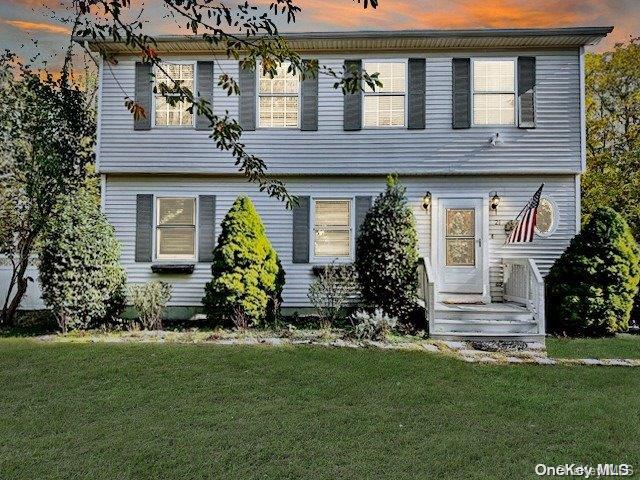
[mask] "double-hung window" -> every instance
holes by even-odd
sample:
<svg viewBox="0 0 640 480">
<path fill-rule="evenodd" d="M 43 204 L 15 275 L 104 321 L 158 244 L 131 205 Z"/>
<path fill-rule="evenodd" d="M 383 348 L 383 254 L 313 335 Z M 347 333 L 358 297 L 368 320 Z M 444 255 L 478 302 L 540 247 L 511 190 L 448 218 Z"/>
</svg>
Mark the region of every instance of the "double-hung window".
<svg viewBox="0 0 640 480">
<path fill-rule="evenodd" d="M 156 211 L 156 247 L 157 253 L 156 257 L 160 260 L 195 260 L 195 241 L 196 235 L 195 218 L 196 204 L 195 198 L 157 198 Z"/>
<path fill-rule="evenodd" d="M 259 128 L 297 128 L 299 124 L 299 96 L 300 82 L 298 76 L 288 72 L 289 64 L 285 62 L 278 66 L 276 75 L 272 78 L 267 74 L 260 73 L 259 86 L 258 92 L 259 124 Z"/>
<path fill-rule="evenodd" d="M 474 59 L 473 64 L 473 125 L 515 125 L 515 60 L 492 60 Z"/>
<path fill-rule="evenodd" d="M 313 256 L 316 260 L 321 259 L 348 259 L 352 258 L 353 241 L 352 199 L 315 199 L 313 203 L 313 230 L 312 234 L 313 242 Z"/>
<path fill-rule="evenodd" d="M 405 127 L 406 76 L 406 62 L 373 62 L 365 61 L 363 65 L 364 70 L 370 74 L 379 73 L 378 78 L 383 85 L 373 90 L 365 84 L 364 93 L 364 127 Z"/>
<path fill-rule="evenodd" d="M 163 63 L 162 66 L 163 71 L 157 67 L 155 70 L 156 93 L 154 95 L 155 108 L 154 106 L 155 126 L 192 126 L 194 122 L 193 114 L 187 111 L 190 105 L 184 101 L 179 101 L 174 105 L 170 105 L 165 96 L 160 93 L 158 87 L 162 82 L 171 89 L 174 85 L 173 81 L 180 81 L 181 86 L 187 88 L 192 92 L 195 92 L 194 77 L 194 63 Z M 174 96 L 180 96 L 175 93 Z"/>
</svg>

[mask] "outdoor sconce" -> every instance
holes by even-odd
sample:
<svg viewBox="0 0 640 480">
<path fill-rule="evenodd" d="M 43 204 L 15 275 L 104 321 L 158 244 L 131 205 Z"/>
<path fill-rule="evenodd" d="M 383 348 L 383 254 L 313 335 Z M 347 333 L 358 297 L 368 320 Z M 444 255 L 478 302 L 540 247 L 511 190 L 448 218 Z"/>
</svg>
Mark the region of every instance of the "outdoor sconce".
<svg viewBox="0 0 640 480">
<path fill-rule="evenodd" d="M 429 210 L 431 204 L 432 196 L 430 191 L 427 191 L 424 196 L 422 200 L 422 208 L 425 210 Z"/>
<path fill-rule="evenodd" d="M 498 207 L 500 203 L 501 199 L 497 192 L 495 192 L 490 201 L 490 206 L 491 210 L 496 211 L 497 211 Z"/>
</svg>

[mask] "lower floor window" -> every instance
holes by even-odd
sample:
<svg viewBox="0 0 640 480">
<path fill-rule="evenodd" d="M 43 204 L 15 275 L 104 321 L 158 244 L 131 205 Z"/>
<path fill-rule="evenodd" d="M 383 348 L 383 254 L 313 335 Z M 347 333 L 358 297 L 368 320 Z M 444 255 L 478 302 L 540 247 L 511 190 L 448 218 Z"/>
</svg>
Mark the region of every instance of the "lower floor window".
<svg viewBox="0 0 640 480">
<path fill-rule="evenodd" d="M 157 213 L 156 222 L 156 246 L 158 259 L 169 259 L 182 260 L 195 258 L 195 198 L 158 198 L 156 208 Z"/>
<path fill-rule="evenodd" d="M 313 244 L 313 253 L 314 257 L 337 258 L 350 258 L 352 250 L 352 205 L 350 199 L 323 199 L 314 201 Z"/>
</svg>

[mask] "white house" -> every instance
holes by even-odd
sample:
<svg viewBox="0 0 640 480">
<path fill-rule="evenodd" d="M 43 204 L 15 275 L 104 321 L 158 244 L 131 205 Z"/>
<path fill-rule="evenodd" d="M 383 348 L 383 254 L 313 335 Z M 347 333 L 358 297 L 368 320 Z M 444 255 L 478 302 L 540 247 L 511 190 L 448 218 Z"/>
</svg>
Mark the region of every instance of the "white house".
<svg viewBox="0 0 640 480">
<path fill-rule="evenodd" d="M 158 38 L 158 51 L 175 75 L 212 103 L 214 111 L 238 117 L 245 131 L 242 138 L 250 151 L 266 161 L 270 174 L 281 178 L 301 202 L 293 211 L 261 192 L 238 173 L 230 155 L 217 150 L 208 135 L 208 125 L 153 93 L 151 72 L 125 44 L 106 41 L 90 44 L 118 56 L 118 63 L 101 65 L 99 83 L 98 170 L 102 178 L 103 208 L 122 245 L 122 260 L 131 283 L 160 279 L 175 285 L 171 306 L 191 315 L 201 304 L 204 284 L 209 280 L 211 252 L 220 222 L 239 193 L 251 196 L 285 268 L 284 308 L 296 310 L 309 307 L 307 293 L 315 265 L 353 261 L 357 227 L 372 198 L 384 189 L 386 174 L 397 172 L 407 188 L 417 221 L 421 257 L 421 294 L 427 303 L 431 334 L 442 337 L 500 337 L 539 338 L 544 334 L 543 277 L 580 226 L 580 176 L 585 167 L 584 47 L 596 43 L 613 29 L 606 27 L 549 29 L 445 30 L 289 34 L 285 37 L 302 56 L 338 70 L 347 62 L 381 75 L 383 89 L 344 96 L 327 76 L 301 81 L 283 71 L 274 79 L 262 78 L 198 39 L 174 36 Z M 533 243 L 505 246 L 505 224 L 515 218 L 541 184 L 545 184 Z M 228 96 L 216 82 L 222 72 L 240 80 L 241 96 Z M 124 95 L 135 98 L 151 113 L 136 122 L 124 106 Z M 168 222 L 165 214 L 181 212 Z"/>
</svg>

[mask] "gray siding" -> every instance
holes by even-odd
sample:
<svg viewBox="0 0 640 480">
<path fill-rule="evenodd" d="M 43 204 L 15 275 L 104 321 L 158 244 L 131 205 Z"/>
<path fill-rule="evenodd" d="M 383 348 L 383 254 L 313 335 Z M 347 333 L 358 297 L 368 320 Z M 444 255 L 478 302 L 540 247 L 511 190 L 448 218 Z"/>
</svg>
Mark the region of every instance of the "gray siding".
<svg viewBox="0 0 640 480">
<path fill-rule="evenodd" d="M 498 212 L 489 215 L 490 235 L 489 248 L 491 289 L 494 300 L 501 300 L 501 258 L 507 256 L 529 256 L 534 257 L 544 275 L 575 233 L 576 191 L 575 176 L 432 176 L 428 177 L 406 177 L 401 180 L 408 186 L 408 195 L 416 216 L 420 254 L 429 257 L 431 246 L 431 215 L 421 208 L 421 199 L 427 189 L 437 195 L 472 191 L 485 193 L 486 197 L 496 189 L 503 199 Z M 175 284 L 171 305 L 200 305 L 204 285 L 210 276 L 210 264 L 198 263 L 193 275 L 176 277 L 153 275 L 150 270 L 150 263 L 134 263 L 135 246 L 136 194 L 175 195 L 216 195 L 216 233 L 220 233 L 220 223 L 237 195 L 245 193 L 251 197 L 266 226 L 267 232 L 281 259 L 287 275 L 284 296 L 285 306 L 308 306 L 307 291 L 312 278 L 311 264 L 292 264 L 292 212 L 285 210 L 283 204 L 256 191 L 255 187 L 242 180 L 217 177 L 108 176 L 106 192 L 106 215 L 115 228 L 117 237 L 122 245 L 122 261 L 127 271 L 129 281 L 135 283 L 159 278 Z M 532 245 L 504 246 L 504 223 L 514 218 L 542 181 L 546 183 L 544 192 L 556 202 L 560 212 L 558 228 L 550 238 L 536 238 Z M 288 187 L 292 193 L 303 195 L 342 195 L 349 196 L 376 195 L 385 188 L 385 177 L 336 178 L 307 178 L 287 179 Z"/>
<path fill-rule="evenodd" d="M 266 160 L 271 173 L 300 175 L 317 174 L 385 174 L 391 171 L 408 174 L 481 173 L 576 173 L 580 171 L 580 82 L 579 51 L 541 51 L 495 52 L 484 54 L 460 51 L 454 56 L 499 56 L 534 55 L 537 59 L 537 129 L 524 130 L 513 127 L 475 127 L 465 130 L 452 130 L 452 54 L 426 53 L 426 130 L 391 129 L 387 130 L 369 129 L 352 132 L 343 132 L 343 95 L 333 88 L 333 80 L 324 74 L 319 77 L 319 108 L 318 131 L 260 130 L 245 133 L 243 138 L 249 150 Z M 114 75 L 130 97 L 134 94 L 134 58 L 121 58 L 119 63 L 103 70 L 99 167 L 101 172 L 178 173 L 237 173 L 228 153 L 218 152 L 206 132 L 188 128 L 154 128 L 149 131 L 134 131 L 132 118 L 123 105 L 124 94 L 115 80 Z M 238 113 L 238 98 L 227 94 L 216 86 L 213 97 L 213 110 L 222 113 L 226 110 L 235 117 Z M 222 59 L 215 67 L 215 79 L 223 70 L 238 79 L 238 62 Z M 343 56 L 320 57 L 319 62 L 338 70 L 342 67 Z M 489 139 L 498 130 L 505 143 L 496 147 L 489 146 Z M 416 52 L 382 55 L 395 58 L 420 57 Z M 207 60 L 211 57 L 195 56 L 190 59 Z"/>
</svg>

